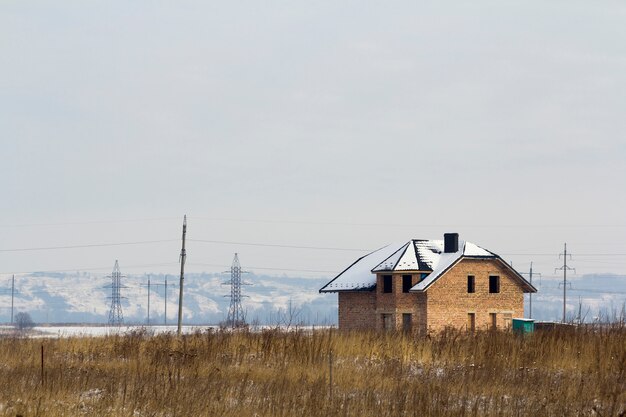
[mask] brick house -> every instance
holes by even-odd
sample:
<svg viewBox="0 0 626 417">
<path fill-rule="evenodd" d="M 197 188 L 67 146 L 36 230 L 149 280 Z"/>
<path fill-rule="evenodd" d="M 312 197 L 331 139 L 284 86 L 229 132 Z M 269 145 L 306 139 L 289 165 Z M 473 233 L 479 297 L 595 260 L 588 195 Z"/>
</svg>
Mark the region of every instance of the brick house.
<svg viewBox="0 0 626 417">
<path fill-rule="evenodd" d="M 412 240 L 406 243 L 386 246 L 360 258 L 320 289 L 320 293 L 338 293 L 339 329 L 392 329 L 422 332 L 443 330 L 446 326 L 470 330 L 495 328 L 502 329 L 510 327 L 512 317 L 524 317 L 524 293 L 533 293 L 537 290 L 499 256 L 470 242 L 459 241 L 457 233 L 446 233 L 443 240 Z"/>
</svg>

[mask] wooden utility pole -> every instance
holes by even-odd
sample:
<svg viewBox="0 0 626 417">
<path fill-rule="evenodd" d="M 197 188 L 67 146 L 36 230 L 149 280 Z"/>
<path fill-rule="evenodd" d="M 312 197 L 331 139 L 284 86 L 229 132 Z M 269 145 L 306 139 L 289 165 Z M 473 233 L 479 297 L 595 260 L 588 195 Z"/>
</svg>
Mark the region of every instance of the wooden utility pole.
<svg viewBox="0 0 626 417">
<path fill-rule="evenodd" d="M 183 223 L 182 240 L 182 247 L 180 257 L 181 268 L 180 272 L 179 293 L 178 318 L 177 336 L 181 336 L 182 324 L 183 298 L 184 267 L 185 264 L 186 254 L 185 244 L 186 236 L 187 220 L 185 214 Z"/>
<path fill-rule="evenodd" d="M 147 287 L 148 295 L 147 314 L 147 324 L 149 327 L 150 323 L 150 277 L 148 277 L 148 282 Z"/>
<path fill-rule="evenodd" d="M 13 274 L 12 278 L 11 297 L 11 324 L 13 324 L 14 316 L 14 289 L 15 277 Z"/>
</svg>

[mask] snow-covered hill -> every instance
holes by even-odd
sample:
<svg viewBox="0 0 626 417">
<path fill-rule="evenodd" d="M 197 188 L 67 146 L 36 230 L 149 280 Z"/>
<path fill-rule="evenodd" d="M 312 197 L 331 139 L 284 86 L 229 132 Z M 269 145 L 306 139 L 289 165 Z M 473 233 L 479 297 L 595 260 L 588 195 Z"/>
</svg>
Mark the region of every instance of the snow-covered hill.
<svg viewBox="0 0 626 417">
<path fill-rule="evenodd" d="M 102 323 L 107 321 L 110 308 L 110 279 L 80 271 L 79 273 L 40 273 L 16 276 L 15 287 L 14 312 L 23 311 L 28 312 L 36 323 Z M 300 322 L 313 324 L 329 324 L 337 322 L 337 296 L 320 295 L 317 290 L 328 280 L 246 274 L 245 281 L 252 284 L 243 287 L 244 298 L 243 305 L 248 321 L 272 324 L 280 319 L 290 307 Z M 142 274 L 128 276 L 122 279 L 122 304 L 124 319 L 126 323 L 146 323 L 148 315 L 148 278 L 150 278 L 150 323 L 165 324 L 165 312 L 167 308 L 167 324 L 175 323 L 178 309 L 178 277 L 172 276 Z M 192 273 L 185 276 L 183 312 L 185 324 L 216 324 L 225 319 L 230 301 L 230 286 L 222 284 L 229 279 L 224 274 Z M 0 279 L 0 322 L 10 321 L 11 291 L 11 278 L 5 276 Z M 167 300 L 164 285 L 167 278 Z"/>
<path fill-rule="evenodd" d="M 14 310 L 28 312 L 36 323 L 107 323 L 110 306 L 110 281 L 106 277 L 83 272 L 71 273 L 40 273 L 16 276 Z M 312 279 L 283 276 L 279 277 L 252 274 L 245 274 L 245 281 L 254 285 L 242 287 L 246 297 L 243 302 L 249 322 L 255 321 L 261 324 L 277 324 L 291 308 L 293 318 L 305 324 L 335 324 L 337 320 L 337 298 L 335 294 L 319 294 L 318 290 L 327 282 L 327 278 Z M 157 324 L 164 324 L 166 303 L 164 282 L 168 279 L 167 296 L 167 324 L 176 323 L 178 300 L 178 277 L 155 274 L 142 274 L 123 277 L 122 304 L 125 323 L 146 323 L 148 314 L 148 277 L 151 281 L 150 298 L 150 322 Z M 620 315 L 626 301 L 626 275 L 596 274 L 570 278 L 568 288 L 568 318 L 575 318 L 580 310 L 582 317 L 589 321 L 599 316 L 606 317 Z M 221 284 L 229 279 L 223 274 L 193 273 L 186 275 L 184 295 L 184 322 L 188 324 L 216 324 L 225 319 L 229 304 L 229 286 Z M 533 296 L 533 318 L 540 320 L 561 320 L 563 292 L 559 285 L 561 278 L 552 277 L 533 281 L 539 292 Z M 0 278 L 0 322 L 10 321 L 11 291 L 11 278 L 5 275 Z M 528 295 L 526 297 L 526 316 L 529 312 Z"/>
</svg>

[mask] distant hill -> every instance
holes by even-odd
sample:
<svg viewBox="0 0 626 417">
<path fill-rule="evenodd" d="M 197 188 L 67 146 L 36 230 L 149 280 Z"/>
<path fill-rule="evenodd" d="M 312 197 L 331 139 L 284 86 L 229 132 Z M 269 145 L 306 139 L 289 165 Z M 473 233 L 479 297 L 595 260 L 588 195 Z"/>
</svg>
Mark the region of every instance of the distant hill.
<svg viewBox="0 0 626 417">
<path fill-rule="evenodd" d="M 568 277 L 566 309 L 568 320 L 576 318 L 580 313 L 581 319 L 588 320 L 612 318 L 617 315 L 623 314 L 626 307 L 626 275 L 600 274 L 586 274 L 588 275 Z M 563 308 L 563 289 L 561 277 L 552 277 L 539 280 L 534 280 L 533 284 L 538 288 L 538 293 L 533 296 L 533 318 L 541 320 L 561 320 Z M 529 305 L 527 296 L 526 307 L 527 315 L 529 310 Z"/>
<path fill-rule="evenodd" d="M 36 323 L 106 323 L 108 318 L 110 289 L 109 279 L 84 272 L 70 273 L 42 273 L 16 277 L 15 312 L 22 311 L 28 312 Z M 288 318 L 307 324 L 337 324 L 337 297 L 333 294 L 319 294 L 318 290 L 327 282 L 327 278 L 314 279 L 283 276 L 277 277 L 251 273 L 245 275 L 245 281 L 254 284 L 243 288 L 246 297 L 243 303 L 249 322 L 256 321 L 262 324 L 275 324 Z M 571 278 L 567 301 L 568 318 L 575 318 L 579 312 L 587 322 L 599 317 L 612 317 L 620 314 L 626 302 L 626 275 L 591 274 Z M 185 276 L 184 315 L 186 324 L 217 324 L 226 318 L 230 299 L 225 296 L 229 294 L 229 286 L 221 284 L 229 278 L 223 274 L 193 273 Z M 122 304 L 125 322 L 139 324 L 146 323 L 147 317 L 148 291 L 147 287 L 148 275 L 129 275 L 123 279 Z M 533 296 L 533 318 L 540 320 L 561 320 L 563 290 L 559 285 L 561 278 L 544 278 L 533 282 L 540 291 Z M 151 275 L 150 308 L 151 323 L 164 324 L 165 299 L 164 284 L 166 276 L 158 274 Z M 178 295 L 178 277 L 169 275 L 168 280 L 167 307 L 167 320 L 170 325 L 176 322 Z M 10 282 L 5 279 L 0 282 L 0 322 L 9 322 L 11 301 Z M 526 296 L 526 316 L 529 314 L 528 296 Z"/>
<path fill-rule="evenodd" d="M 36 323 L 107 323 L 110 306 L 110 281 L 106 278 L 83 272 L 73 273 L 47 273 L 43 272 L 16 277 L 14 312 L 27 311 Z M 336 324 L 337 312 L 336 296 L 319 294 L 318 290 L 328 279 L 319 279 L 267 276 L 250 273 L 245 275 L 245 281 L 252 284 L 243 287 L 244 298 L 243 305 L 249 322 L 256 321 L 262 324 L 274 324 L 286 318 L 286 313 L 290 311 L 290 318 L 309 324 Z M 221 284 L 230 278 L 224 274 L 192 273 L 185 276 L 183 315 L 186 324 L 217 324 L 226 318 L 230 300 L 230 286 Z M 165 280 L 167 277 L 167 321 L 169 325 L 176 322 L 178 303 L 178 277 L 152 274 L 150 278 L 150 323 L 164 324 L 165 300 Z M 148 312 L 148 274 L 123 277 L 121 295 L 125 323 L 146 323 Z M 10 281 L 2 280 L 0 284 L 0 322 L 9 322 L 11 300 Z"/>
</svg>

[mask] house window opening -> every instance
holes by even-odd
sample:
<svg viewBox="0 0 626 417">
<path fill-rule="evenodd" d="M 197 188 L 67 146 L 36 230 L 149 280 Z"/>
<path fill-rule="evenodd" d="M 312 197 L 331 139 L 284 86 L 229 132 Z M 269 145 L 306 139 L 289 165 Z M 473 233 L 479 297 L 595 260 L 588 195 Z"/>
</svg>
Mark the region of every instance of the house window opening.
<svg viewBox="0 0 626 417">
<path fill-rule="evenodd" d="M 468 313 L 468 322 L 467 327 L 469 331 L 474 332 L 475 330 L 475 313 Z"/>
<path fill-rule="evenodd" d="M 475 276 L 471 275 L 468 275 L 467 280 L 467 292 L 470 293 L 475 293 Z"/>
<path fill-rule="evenodd" d="M 403 293 L 409 293 L 410 290 L 413 285 L 412 284 L 412 275 L 403 275 L 402 277 Z"/>
<path fill-rule="evenodd" d="M 497 314 L 495 313 L 490 313 L 490 327 L 492 330 L 496 330 L 497 328 Z"/>
<path fill-rule="evenodd" d="M 383 329 L 386 330 L 393 330 L 395 327 L 393 321 L 393 314 L 389 314 L 385 313 L 387 314 L 382 314 L 382 319 Z"/>
<path fill-rule="evenodd" d="M 489 279 L 489 292 L 492 293 L 499 293 L 500 291 L 500 277 L 498 276 L 490 276 Z"/>
<path fill-rule="evenodd" d="M 412 331 L 412 314 L 408 313 L 403 313 L 402 318 L 403 331 L 408 332 Z"/>
<path fill-rule="evenodd" d="M 383 293 L 392 293 L 393 291 L 393 285 L 392 276 L 390 275 L 383 275 Z"/>
</svg>

